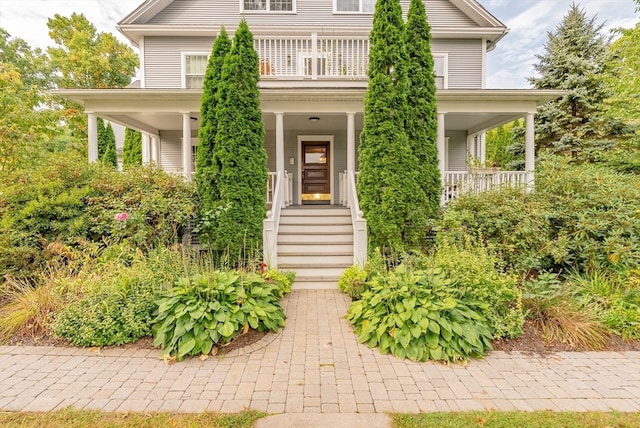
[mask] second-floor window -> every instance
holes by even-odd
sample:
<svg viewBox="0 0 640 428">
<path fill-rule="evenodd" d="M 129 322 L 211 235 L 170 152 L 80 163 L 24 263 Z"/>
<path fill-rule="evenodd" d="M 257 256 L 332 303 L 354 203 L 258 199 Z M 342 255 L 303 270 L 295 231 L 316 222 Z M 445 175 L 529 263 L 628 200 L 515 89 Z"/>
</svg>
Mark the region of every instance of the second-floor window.
<svg viewBox="0 0 640 428">
<path fill-rule="evenodd" d="M 274 12 L 279 11 L 294 12 L 294 0 L 241 0 L 242 7 L 242 11 L 270 11 Z"/>
<path fill-rule="evenodd" d="M 373 13 L 375 8 L 376 0 L 334 0 L 334 8 L 335 12 L 344 13 Z"/>
<path fill-rule="evenodd" d="M 183 68 L 184 72 L 183 77 L 183 87 L 189 89 L 197 89 L 202 88 L 205 74 L 208 62 L 208 54 L 196 54 L 184 54 L 183 61 Z"/>
<path fill-rule="evenodd" d="M 448 58 L 447 54 L 443 54 L 433 53 L 434 63 L 434 68 L 436 88 L 439 89 L 448 89 Z"/>
</svg>

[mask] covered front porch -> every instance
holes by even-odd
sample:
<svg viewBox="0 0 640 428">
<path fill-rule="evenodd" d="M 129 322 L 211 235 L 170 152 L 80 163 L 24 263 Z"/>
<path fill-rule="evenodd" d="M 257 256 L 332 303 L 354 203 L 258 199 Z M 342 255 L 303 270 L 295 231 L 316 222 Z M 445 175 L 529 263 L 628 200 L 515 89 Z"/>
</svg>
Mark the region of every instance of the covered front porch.
<svg viewBox="0 0 640 428">
<path fill-rule="evenodd" d="M 366 223 L 360 210 L 355 189 L 358 166 L 357 146 L 363 123 L 363 110 L 366 82 L 354 81 L 349 88 L 342 85 L 332 87 L 330 81 L 321 88 L 308 88 L 305 81 L 291 81 L 274 86 L 274 82 L 261 81 L 261 102 L 270 175 L 266 200 L 269 205 L 269 212 L 264 224 L 264 259 L 273 267 L 278 266 L 278 232 L 282 210 L 292 206 L 315 205 L 342 205 L 348 208 L 353 230 L 353 262 L 363 264 L 367 253 Z M 453 199 L 465 192 L 479 192 L 505 185 L 514 185 L 530 188 L 534 182 L 535 153 L 534 148 L 534 115 L 538 105 L 559 96 L 558 91 L 514 90 L 439 90 L 437 94 L 438 114 L 437 143 L 443 187 L 442 202 Z M 201 90 L 192 89 L 125 89 L 121 90 L 59 90 L 58 94 L 83 104 L 87 113 L 89 125 L 88 157 L 90 162 L 97 161 L 97 116 L 143 132 L 143 162 L 153 163 L 169 172 L 183 175 L 187 181 L 193 179 L 200 116 Z M 482 161 L 485 157 L 484 133 L 488 130 L 521 117 L 525 117 L 526 171 L 481 173 L 469 171 L 467 162 L 470 155 Z"/>
</svg>

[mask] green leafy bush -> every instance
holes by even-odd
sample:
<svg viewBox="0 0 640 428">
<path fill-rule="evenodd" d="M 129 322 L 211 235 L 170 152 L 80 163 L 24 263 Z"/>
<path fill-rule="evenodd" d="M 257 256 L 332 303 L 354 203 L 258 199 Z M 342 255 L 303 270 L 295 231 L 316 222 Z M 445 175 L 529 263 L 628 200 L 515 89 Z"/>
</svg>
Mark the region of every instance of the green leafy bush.
<svg viewBox="0 0 640 428">
<path fill-rule="evenodd" d="M 215 345 L 228 343 L 242 332 L 246 332 L 250 328 L 260 331 L 277 331 L 284 326 L 285 315 L 279 299 L 283 291 L 282 283 L 278 281 L 267 281 L 259 274 L 234 271 L 226 272 L 217 271 L 179 279 L 173 287 L 160 293 L 154 302 L 157 306 L 157 316 L 153 321 L 154 346 L 162 346 L 164 354 L 174 356 L 178 360 L 191 355 L 209 354 Z"/>
<path fill-rule="evenodd" d="M 99 163 L 88 164 L 85 159 L 77 158 L 66 153 L 50 155 L 45 163 L 28 171 L 16 171 L 13 176 L 7 178 L 7 184 L 0 193 L 0 272 L 19 278 L 35 281 L 49 259 L 46 249 L 51 242 L 59 242 L 64 245 L 78 246 L 87 241 L 97 242 L 104 246 L 108 243 L 125 242 L 146 251 L 159 245 L 169 245 L 179 240 L 182 227 L 187 224 L 194 212 L 193 187 L 180 178 L 172 176 L 157 169 L 144 167 L 132 167 L 123 172 L 116 171 Z M 117 221 L 115 215 L 126 213 L 126 219 Z"/>
<path fill-rule="evenodd" d="M 519 336 L 522 332 L 525 317 L 522 306 L 522 297 L 517 278 L 504 270 L 504 262 L 491 253 L 484 247 L 472 244 L 469 240 L 462 249 L 444 240 L 440 242 L 436 251 L 433 256 L 433 264 L 438 268 L 442 269 L 455 285 L 453 290 L 458 298 L 464 301 L 478 301 L 488 304 L 486 310 L 482 311 L 482 315 L 486 318 L 494 337 L 504 337 L 513 338 Z"/>
<path fill-rule="evenodd" d="M 476 357 L 484 355 L 491 347 L 490 341 L 492 337 L 491 330 L 485 318 L 481 314 L 487 310 L 488 304 L 470 300 L 462 300 L 453 292 L 456 286 L 441 269 L 418 270 L 414 271 L 406 269 L 403 264 L 386 274 L 374 274 L 369 282 L 369 289 L 362 294 L 362 299 L 352 303 L 348 311 L 347 318 L 354 326 L 360 342 L 372 347 L 377 346 L 382 354 L 390 353 L 399 358 L 408 358 L 414 361 L 436 360 L 449 361 L 465 361 L 469 356 Z"/>
<path fill-rule="evenodd" d="M 348 267 L 338 280 L 338 285 L 339 289 L 353 299 L 356 300 L 361 298 L 363 292 L 368 289 L 367 281 L 368 273 L 366 269 L 358 265 L 355 265 Z"/>
<path fill-rule="evenodd" d="M 117 345 L 132 342 L 151 333 L 150 327 L 155 307 L 153 303 L 154 292 L 153 285 L 138 278 L 125 278 L 121 277 L 108 286 L 98 287 L 65 308 L 58 313 L 52 326 L 52 330 L 55 334 L 68 340 L 75 346 L 96 346 Z"/>
<path fill-rule="evenodd" d="M 640 191 L 640 176 L 618 173 L 597 165 L 583 164 L 575 165 L 560 157 L 546 157 L 538 163 L 539 171 L 536 176 L 536 190 L 528 194 L 509 189 L 463 197 L 448 206 L 441 223 L 442 233 L 457 242 L 464 242 L 466 235 L 479 236 L 500 254 L 516 271 L 569 271 L 584 272 L 597 267 L 608 269 L 637 269 L 640 264 L 640 247 L 637 242 L 640 231 Z"/>
</svg>

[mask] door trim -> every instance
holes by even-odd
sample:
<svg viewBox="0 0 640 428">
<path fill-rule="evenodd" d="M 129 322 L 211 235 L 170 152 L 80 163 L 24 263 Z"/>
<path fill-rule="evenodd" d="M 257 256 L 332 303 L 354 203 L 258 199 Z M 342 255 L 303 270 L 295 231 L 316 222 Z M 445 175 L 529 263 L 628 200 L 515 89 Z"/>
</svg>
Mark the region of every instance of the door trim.
<svg viewBox="0 0 640 428">
<path fill-rule="evenodd" d="M 316 142 L 329 142 L 329 155 L 330 159 L 329 166 L 330 194 L 331 195 L 330 204 L 333 205 L 335 193 L 334 188 L 334 165 L 335 161 L 334 150 L 334 135 L 298 135 L 297 154 L 297 187 L 298 191 L 297 198 L 297 205 L 302 205 L 302 143 L 303 141 Z"/>
</svg>

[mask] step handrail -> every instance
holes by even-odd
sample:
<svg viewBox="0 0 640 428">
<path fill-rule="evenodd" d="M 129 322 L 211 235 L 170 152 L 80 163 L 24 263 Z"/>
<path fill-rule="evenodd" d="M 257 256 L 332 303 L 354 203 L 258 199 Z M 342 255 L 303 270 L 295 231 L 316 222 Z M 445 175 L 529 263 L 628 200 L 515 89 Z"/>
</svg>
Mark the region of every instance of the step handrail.
<svg viewBox="0 0 640 428">
<path fill-rule="evenodd" d="M 275 178 L 275 186 L 273 194 L 273 200 L 271 208 L 267 213 L 267 217 L 263 222 L 263 262 L 271 268 L 277 269 L 277 240 L 279 224 L 282 206 L 285 200 L 283 179 L 284 175 L 283 171 L 277 171 Z"/>
<path fill-rule="evenodd" d="M 367 259 L 367 224 L 362 210 L 360 209 L 356 186 L 355 171 L 344 171 L 347 178 L 346 189 L 346 200 L 347 206 L 350 210 L 352 219 L 353 231 L 353 252 L 354 264 L 364 267 Z"/>
</svg>

